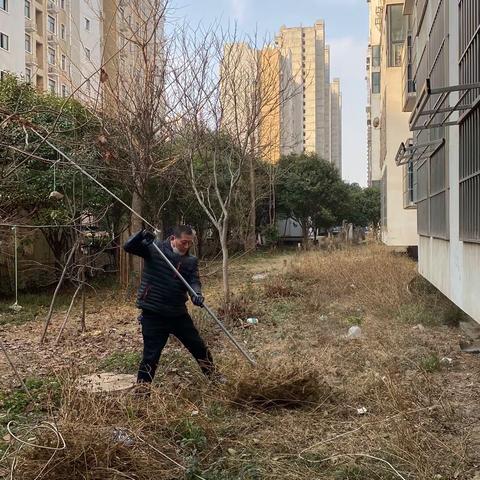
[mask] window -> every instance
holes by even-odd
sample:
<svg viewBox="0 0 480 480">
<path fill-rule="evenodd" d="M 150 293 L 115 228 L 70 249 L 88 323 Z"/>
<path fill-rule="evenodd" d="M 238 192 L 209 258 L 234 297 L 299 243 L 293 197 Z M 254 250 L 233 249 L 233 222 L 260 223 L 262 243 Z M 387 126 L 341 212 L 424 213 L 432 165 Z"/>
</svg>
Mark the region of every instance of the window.
<svg viewBox="0 0 480 480">
<path fill-rule="evenodd" d="M 51 79 L 49 79 L 48 82 L 48 87 L 49 93 L 54 94 L 56 94 L 56 84 L 55 80 Z"/>
<path fill-rule="evenodd" d="M 32 73 L 30 68 L 26 67 L 25 70 L 25 77 L 26 83 L 30 84 L 32 79 Z"/>
<path fill-rule="evenodd" d="M 413 207 L 415 200 L 414 196 L 415 178 L 415 171 L 414 164 L 411 160 L 405 165 L 403 167 L 403 188 L 404 200 L 403 204 L 405 208 Z"/>
<path fill-rule="evenodd" d="M 4 49 L 5 50 L 9 50 L 9 39 L 8 35 L 5 34 L 0 32 L 0 48 Z"/>
<path fill-rule="evenodd" d="M 381 49 L 380 45 L 375 45 L 373 46 L 372 47 L 372 67 L 380 67 L 381 61 Z"/>
<path fill-rule="evenodd" d="M 31 53 L 32 50 L 31 49 L 32 46 L 31 37 L 29 34 L 25 34 L 25 50 L 27 53 Z"/>
<path fill-rule="evenodd" d="M 7 72 L 2 70 L 1 72 L 0 70 L 0 81 L 3 81 L 6 77 Z"/>
<path fill-rule="evenodd" d="M 56 21 L 54 17 L 50 15 L 48 15 L 47 24 L 48 32 L 53 33 L 57 32 L 56 31 Z"/>
<path fill-rule="evenodd" d="M 67 97 L 68 95 L 68 90 L 66 85 L 62 84 L 61 89 L 61 93 L 62 97 Z"/>
<path fill-rule="evenodd" d="M 64 39 L 66 38 L 66 29 L 64 24 L 61 24 L 61 38 Z"/>
<path fill-rule="evenodd" d="M 61 66 L 62 70 L 66 71 L 67 69 L 66 55 L 64 54 L 62 54 L 61 57 Z"/>
<path fill-rule="evenodd" d="M 85 49 L 85 54 L 87 59 L 90 60 L 91 53 L 90 49 L 86 48 Z"/>
<path fill-rule="evenodd" d="M 371 82 L 372 94 L 379 94 L 381 90 L 381 76 L 380 72 L 372 72 L 372 80 Z"/>
<path fill-rule="evenodd" d="M 403 14 L 403 5 L 399 4 L 387 5 L 388 33 L 388 67 L 397 67 L 401 66 L 401 61 L 403 45 L 405 40 L 406 31 L 405 18 Z"/>
<path fill-rule="evenodd" d="M 460 239 L 466 242 L 475 242 L 480 243 L 480 153 L 480 108 L 478 103 L 460 124 L 459 166 L 460 173 L 459 188 Z M 463 54 L 459 63 L 459 76 L 460 84 L 466 84 L 480 82 L 479 56 L 480 34 L 480 24 L 478 0 L 464 0 L 459 3 L 460 33 L 460 50 Z M 463 102 L 467 104 L 474 104 L 480 97 L 480 89 L 474 89 Z"/>
<path fill-rule="evenodd" d="M 85 17 L 84 19 L 85 25 L 85 30 L 90 31 L 90 19 L 89 19 Z"/>
<path fill-rule="evenodd" d="M 31 19 L 31 4 L 30 0 L 25 0 L 24 9 L 24 14 L 26 18 Z"/>
<path fill-rule="evenodd" d="M 91 84 L 90 79 L 87 79 L 85 84 L 86 86 L 87 94 L 90 95 L 91 89 Z"/>
<path fill-rule="evenodd" d="M 50 47 L 48 49 L 48 63 L 51 65 L 55 65 L 56 61 L 56 54 L 55 49 L 54 49 Z"/>
<path fill-rule="evenodd" d="M 0 0 L 0 9 L 5 10 L 3 11 L 8 11 L 8 0 Z"/>
<path fill-rule="evenodd" d="M 65 10 L 65 0 L 61 0 L 60 3 L 61 8 Z"/>
</svg>

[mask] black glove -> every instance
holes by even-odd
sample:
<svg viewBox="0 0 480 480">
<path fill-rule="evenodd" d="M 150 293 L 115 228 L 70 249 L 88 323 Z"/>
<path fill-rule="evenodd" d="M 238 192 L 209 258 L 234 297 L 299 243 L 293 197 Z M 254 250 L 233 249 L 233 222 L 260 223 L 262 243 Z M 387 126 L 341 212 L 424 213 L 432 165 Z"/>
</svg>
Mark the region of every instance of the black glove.
<svg viewBox="0 0 480 480">
<path fill-rule="evenodd" d="M 195 295 L 197 296 L 192 296 L 192 302 L 195 306 L 202 307 L 203 307 L 204 299 L 204 297 L 200 294 Z"/>
<path fill-rule="evenodd" d="M 142 238 L 147 244 L 151 244 L 156 238 L 155 234 L 152 232 L 148 230 L 144 229 L 143 231 L 142 229 Z"/>
</svg>

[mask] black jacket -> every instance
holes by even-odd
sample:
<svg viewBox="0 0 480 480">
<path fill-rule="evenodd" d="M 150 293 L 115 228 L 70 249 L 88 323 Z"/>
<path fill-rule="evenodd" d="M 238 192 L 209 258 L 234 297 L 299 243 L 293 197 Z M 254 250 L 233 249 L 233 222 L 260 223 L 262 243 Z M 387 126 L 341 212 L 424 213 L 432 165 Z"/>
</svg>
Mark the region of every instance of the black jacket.
<svg viewBox="0 0 480 480">
<path fill-rule="evenodd" d="M 152 243 L 147 242 L 143 238 L 142 232 L 138 232 L 127 240 L 123 248 L 127 252 L 142 257 L 145 261 L 142 276 L 137 298 L 137 306 L 144 310 L 172 315 L 180 315 L 187 312 L 186 304 L 187 298 L 187 288 L 162 258 Z M 155 243 L 191 286 L 196 293 L 201 294 L 201 283 L 199 278 L 197 258 L 189 254 L 183 255 L 174 253 L 171 246 L 170 239 L 162 242 L 156 240 Z"/>
</svg>

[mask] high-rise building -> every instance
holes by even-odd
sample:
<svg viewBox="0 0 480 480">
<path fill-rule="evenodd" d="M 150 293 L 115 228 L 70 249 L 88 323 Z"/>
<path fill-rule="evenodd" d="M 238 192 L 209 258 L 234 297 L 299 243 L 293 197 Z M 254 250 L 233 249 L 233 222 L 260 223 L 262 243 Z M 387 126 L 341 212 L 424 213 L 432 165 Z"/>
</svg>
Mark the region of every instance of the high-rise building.
<svg viewBox="0 0 480 480">
<path fill-rule="evenodd" d="M 325 40 L 325 25 L 323 21 L 317 21 L 313 27 L 297 27 L 289 28 L 282 26 L 276 40 L 276 44 L 282 55 L 288 61 L 291 78 L 285 78 L 285 99 L 281 107 L 281 154 L 308 152 L 313 152 L 325 159 L 341 167 L 341 161 L 338 157 L 341 152 L 341 144 L 332 145 L 332 139 L 341 143 L 341 133 L 337 132 L 333 139 L 332 132 L 332 109 L 336 112 L 334 122 L 338 131 L 338 122 L 342 118 L 337 114 L 340 110 L 339 80 L 334 87 L 338 94 L 332 94 L 332 89 L 330 83 L 330 50 Z M 332 151 L 336 152 L 338 158 L 332 159 Z"/>
<path fill-rule="evenodd" d="M 135 63 L 136 53 L 136 43 L 139 33 L 144 31 L 148 11 L 144 16 L 142 0 L 127 3 L 123 0 L 20 0 L 0 0 L 0 72 L 10 72 L 23 77 L 39 90 L 66 97 L 72 94 L 80 100 L 98 103 L 102 93 L 100 86 L 102 74 L 104 80 L 117 81 L 120 70 Z M 163 35 L 163 21 L 157 27 L 156 35 Z M 156 9 L 162 3 L 154 2 Z"/>
<path fill-rule="evenodd" d="M 381 194 L 381 217 L 382 239 L 385 244 L 399 250 L 417 246 L 418 238 L 416 227 L 417 211 L 412 197 L 414 178 L 411 165 L 406 165 L 401 169 L 397 167 L 395 160 L 399 145 L 408 134 L 408 125 L 410 102 L 404 94 L 403 84 L 406 80 L 403 73 L 405 69 L 404 46 L 408 41 L 408 26 L 403 15 L 403 4 L 396 0 L 369 0 L 370 26 L 370 41 L 377 42 L 369 45 L 369 55 L 367 59 L 367 68 L 370 104 L 367 108 L 367 121 L 369 148 L 369 185 L 380 180 Z"/>
<path fill-rule="evenodd" d="M 314 27 L 281 28 L 274 44 L 261 50 L 256 50 L 243 43 L 235 43 L 226 47 L 222 64 L 222 100 L 224 108 L 224 125 L 235 125 L 237 130 L 245 123 L 243 107 L 251 114 L 252 109 L 251 98 L 259 96 L 259 123 L 256 135 L 259 155 L 273 164 L 283 155 L 293 153 L 312 152 L 335 164 L 341 174 L 341 104 L 340 81 L 336 79 L 330 84 L 330 49 L 325 44 L 324 21 L 317 21 Z"/>
</svg>

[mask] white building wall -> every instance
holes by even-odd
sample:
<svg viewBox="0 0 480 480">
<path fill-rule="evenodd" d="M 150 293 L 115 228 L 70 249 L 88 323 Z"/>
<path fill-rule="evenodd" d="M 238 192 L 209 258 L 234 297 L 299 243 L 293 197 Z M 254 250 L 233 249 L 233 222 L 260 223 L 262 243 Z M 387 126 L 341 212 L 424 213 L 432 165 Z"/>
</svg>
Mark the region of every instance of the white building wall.
<svg viewBox="0 0 480 480">
<path fill-rule="evenodd" d="M 420 236 L 419 247 L 419 272 L 464 311 L 478 322 L 480 322 L 480 244 L 460 241 L 459 202 L 459 126 L 452 126 L 447 128 L 446 135 L 448 163 L 449 195 L 448 199 L 449 209 L 449 240 L 443 240 L 425 236 Z M 449 58 L 456 60 L 448 62 L 448 84 L 453 85 L 459 85 L 458 50 L 458 2 L 449 2 L 448 22 L 449 30 Z M 427 26 L 432 24 L 434 13 L 431 4 L 426 13 Z M 456 93 L 451 99 L 451 103 L 455 103 Z M 424 46 L 425 38 L 423 44 L 419 42 L 418 49 Z M 454 113 L 452 119 L 458 118 L 458 114 Z M 428 27 L 422 27 L 422 31 L 427 31 Z"/>
<path fill-rule="evenodd" d="M 8 35 L 8 40 L 9 46 L 8 50 L 0 48 L 0 71 L 10 72 L 19 75 L 24 75 L 25 71 L 25 32 L 24 1 L 12 0 L 8 2 L 8 11 L 0 10 L 0 32 Z M 34 2 L 32 0 L 32 12 Z"/>
</svg>

